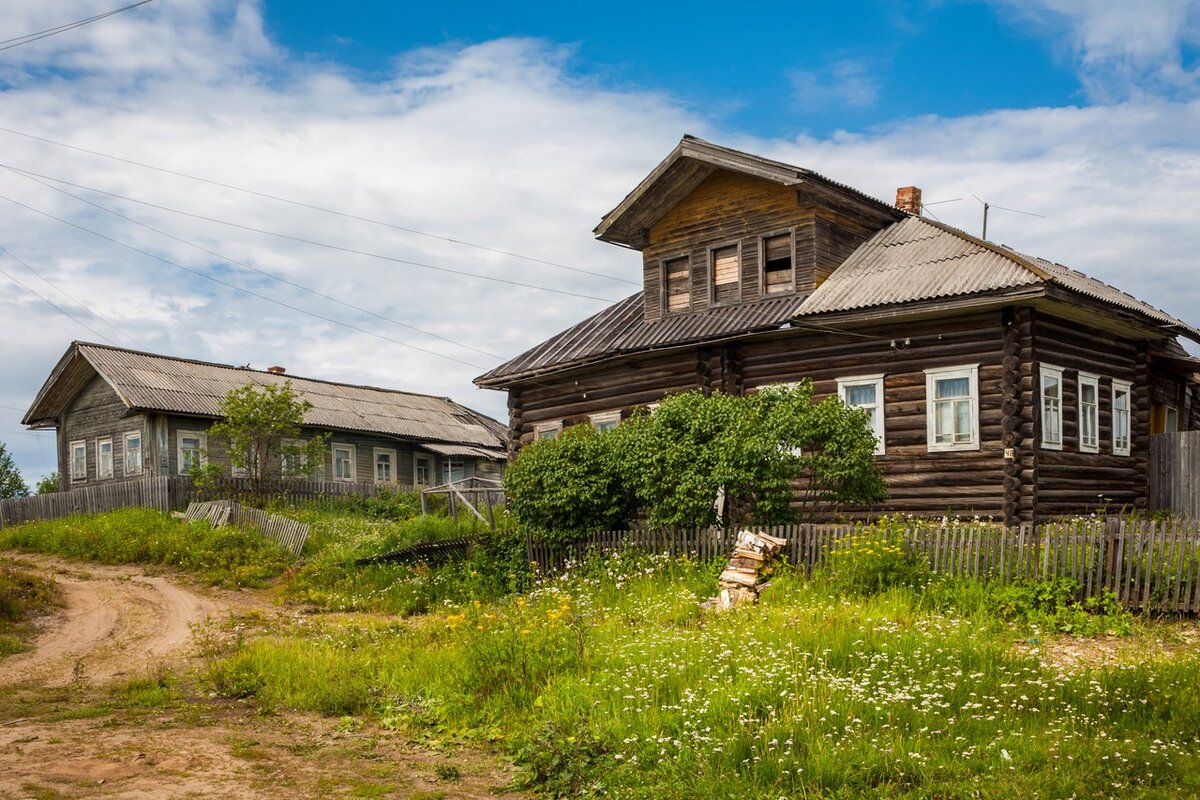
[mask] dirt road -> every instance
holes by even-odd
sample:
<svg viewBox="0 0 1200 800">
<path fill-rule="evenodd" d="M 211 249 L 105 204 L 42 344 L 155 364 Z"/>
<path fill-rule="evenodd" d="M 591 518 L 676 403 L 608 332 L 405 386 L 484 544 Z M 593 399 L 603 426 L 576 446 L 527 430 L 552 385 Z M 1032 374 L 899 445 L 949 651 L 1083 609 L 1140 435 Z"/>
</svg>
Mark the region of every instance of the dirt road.
<svg viewBox="0 0 1200 800">
<path fill-rule="evenodd" d="M 18 562 L 48 574 L 59 584 L 65 599 L 65 612 L 46 621 L 32 651 L 0 661 L 0 686 L 19 684 L 57 687 L 84 681 L 98 685 L 119 677 L 133 677 L 186 656 L 192 641 L 191 627 L 210 618 L 227 617 L 232 609 L 253 601 L 229 591 L 200 594 L 197 590 L 185 589 L 160 576 L 146 576 L 138 568 L 100 565 L 75 565 L 50 558 L 19 558 Z"/>
</svg>

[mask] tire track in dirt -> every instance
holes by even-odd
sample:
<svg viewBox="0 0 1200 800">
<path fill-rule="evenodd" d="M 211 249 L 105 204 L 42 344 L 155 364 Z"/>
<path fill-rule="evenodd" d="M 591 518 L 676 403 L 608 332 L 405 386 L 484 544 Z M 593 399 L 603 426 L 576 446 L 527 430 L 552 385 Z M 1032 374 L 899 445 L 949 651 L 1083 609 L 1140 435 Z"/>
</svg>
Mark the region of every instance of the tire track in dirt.
<svg viewBox="0 0 1200 800">
<path fill-rule="evenodd" d="M 184 656 L 192 642 L 192 625 L 227 615 L 238 606 L 246 605 L 246 599 L 223 598 L 203 595 L 179 586 L 160 576 L 147 576 L 135 567 L 99 565 L 76 565 L 48 558 L 21 558 L 18 563 L 48 575 L 57 582 L 63 593 L 66 610 L 46 619 L 31 651 L 0 660 L 0 686 L 17 684 L 56 687 L 83 680 L 96 683 L 142 674 L 165 662 Z"/>
</svg>

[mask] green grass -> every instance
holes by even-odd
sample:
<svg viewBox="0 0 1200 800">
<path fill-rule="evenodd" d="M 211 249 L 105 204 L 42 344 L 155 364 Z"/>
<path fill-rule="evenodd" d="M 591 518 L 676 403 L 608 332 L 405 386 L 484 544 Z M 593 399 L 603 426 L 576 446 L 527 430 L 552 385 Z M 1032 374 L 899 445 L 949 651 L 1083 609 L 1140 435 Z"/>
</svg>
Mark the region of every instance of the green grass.
<svg viewBox="0 0 1200 800">
<path fill-rule="evenodd" d="M 282 573 L 291 563 L 290 555 L 284 548 L 253 531 L 233 527 L 211 528 L 206 522 L 186 524 L 168 514 L 146 509 L 124 509 L 104 514 L 82 515 L 25 524 L 0 530 L 0 547 L 51 554 L 75 560 L 113 564 L 130 563 L 170 566 L 196 573 L 201 579 L 214 584 L 237 586 L 264 586 L 269 579 Z"/>
<path fill-rule="evenodd" d="M 611 797 L 1174 797 L 1200 794 L 1200 697 L 1193 689 L 1200 660 L 1193 654 L 1097 669 L 1065 671 L 1013 650 L 1012 641 L 1025 635 L 1024 622 L 1009 622 L 977 586 L 902 588 L 851 598 L 832 592 L 827 582 L 786 574 L 777 577 L 758 606 L 718 615 L 699 612 L 698 603 L 714 591 L 717 567 L 672 558 L 612 558 L 494 602 L 468 602 L 402 621 L 313 623 L 240 644 L 211 658 L 204 680 L 220 696 L 252 698 L 265 709 L 307 709 L 335 715 L 374 714 L 384 727 L 413 726 L 437 737 L 458 736 L 500 742 L 525 768 L 522 780 L 549 797 L 596 793 Z"/>
<path fill-rule="evenodd" d="M 29 638 L 33 632 L 30 622 L 31 618 L 60 603 L 57 589 L 53 582 L 13 565 L 0 563 L 0 658 L 23 651 Z"/>
</svg>

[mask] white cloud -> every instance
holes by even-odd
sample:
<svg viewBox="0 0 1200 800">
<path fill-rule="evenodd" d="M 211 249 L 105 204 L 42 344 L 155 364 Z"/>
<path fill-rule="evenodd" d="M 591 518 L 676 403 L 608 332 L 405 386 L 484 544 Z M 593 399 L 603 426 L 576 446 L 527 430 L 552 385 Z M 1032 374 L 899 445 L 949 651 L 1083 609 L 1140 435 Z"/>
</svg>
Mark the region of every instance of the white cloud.
<svg viewBox="0 0 1200 800">
<path fill-rule="evenodd" d="M 846 58 L 837 60 L 817 70 L 797 70 L 787 73 L 791 84 L 794 103 L 801 110 L 826 112 L 842 108 L 860 110 L 872 107 L 877 101 L 879 88 L 869 64 L 864 60 Z"/>
<path fill-rule="evenodd" d="M 977 194 L 994 203 L 1048 215 L 1045 219 L 996 214 L 993 238 L 1092 273 L 1200 323 L 1192 254 L 1200 250 L 1200 105 L 1139 97 L 1114 106 L 991 112 L 958 119 L 920 118 L 860 134 L 838 133 L 825 139 L 765 140 L 719 131 L 662 93 L 612 91 L 570 77 L 572 50 L 540 41 L 513 39 L 399 55 L 393 76 L 368 83 L 338 68 L 295 59 L 268 41 L 254 3 L 192 1 L 150 5 L 154 14 L 130 14 L 16 50 L 0 71 L 0 125 L 319 205 L 635 280 L 641 275 L 638 254 L 594 242 L 590 229 L 688 132 L 805 166 L 888 199 L 896 186 L 917 183 L 928 200 Z M 256 300 L 0 200 L 0 243 L 71 294 L 73 301 L 2 255 L 0 266 L 119 344 L 227 363 L 286 366 L 290 373 L 443 394 L 504 419 L 504 396 L 474 389 L 470 378 L 603 307 L 601 303 L 474 280 L 304 245 L 95 196 L 88 198 L 180 237 L 349 302 L 495 354 L 491 358 L 355 312 L 238 268 L 216 265 L 212 256 L 113 217 L 2 169 L 0 193 L 185 266 L 253 289 L 295 306 L 474 364 L 462 365 Z M 623 297 L 635 288 L 291 206 L 1 133 L 0 162 L 196 213 L 406 259 L 612 298 Z M 71 339 L 97 337 L 0 276 L 0 433 L 31 480 L 55 465 L 50 437 L 18 433 L 20 416 Z M 12 29 L 32 30 L 96 12 L 93 3 L 13 2 Z M 933 207 L 941 218 L 975 231 L 979 223 L 974 200 Z"/>
</svg>

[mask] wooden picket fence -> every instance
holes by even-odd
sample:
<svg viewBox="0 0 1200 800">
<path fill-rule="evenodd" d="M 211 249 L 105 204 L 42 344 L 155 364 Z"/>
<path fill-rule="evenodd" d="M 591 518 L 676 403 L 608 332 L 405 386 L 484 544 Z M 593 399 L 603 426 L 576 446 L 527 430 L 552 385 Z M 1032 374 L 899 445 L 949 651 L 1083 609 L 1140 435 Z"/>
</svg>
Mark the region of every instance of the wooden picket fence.
<svg viewBox="0 0 1200 800">
<path fill-rule="evenodd" d="M 0 501 L 0 528 L 7 527 L 33 521 L 62 518 L 73 514 L 106 512 L 125 507 L 146 507 L 165 511 L 172 510 L 173 487 L 170 478 L 161 477 L 141 480 L 80 487 L 72 491 L 22 498 L 16 498 Z"/>
<path fill-rule="evenodd" d="M 1086 598 L 1110 590 L 1124 606 L 1137 610 L 1174 613 L 1200 613 L 1200 521 L 1140 521 L 1112 518 L 1011 527 L 987 524 L 915 525 L 901 530 L 908 550 L 924 555 L 933 573 L 1005 581 L 1067 577 L 1078 581 Z M 527 557 L 543 571 L 556 571 L 592 552 L 608 553 L 632 549 L 654 553 L 691 556 L 703 560 L 729 557 L 737 531 L 732 529 L 710 528 L 693 530 L 655 529 L 602 532 L 568 548 L 554 548 L 527 537 Z M 794 525 L 753 528 L 788 541 L 783 553 L 790 563 L 810 570 L 825 563 L 837 550 L 871 542 L 872 532 L 856 525 Z"/>
<path fill-rule="evenodd" d="M 290 551 L 294 558 L 299 558 L 310 530 L 308 525 L 282 515 L 272 514 L 259 509 L 244 506 L 232 500 L 194 502 L 188 505 L 184 520 L 191 522 L 206 520 L 214 527 L 229 525 L 255 528 L 261 535 L 278 543 Z"/>
</svg>

